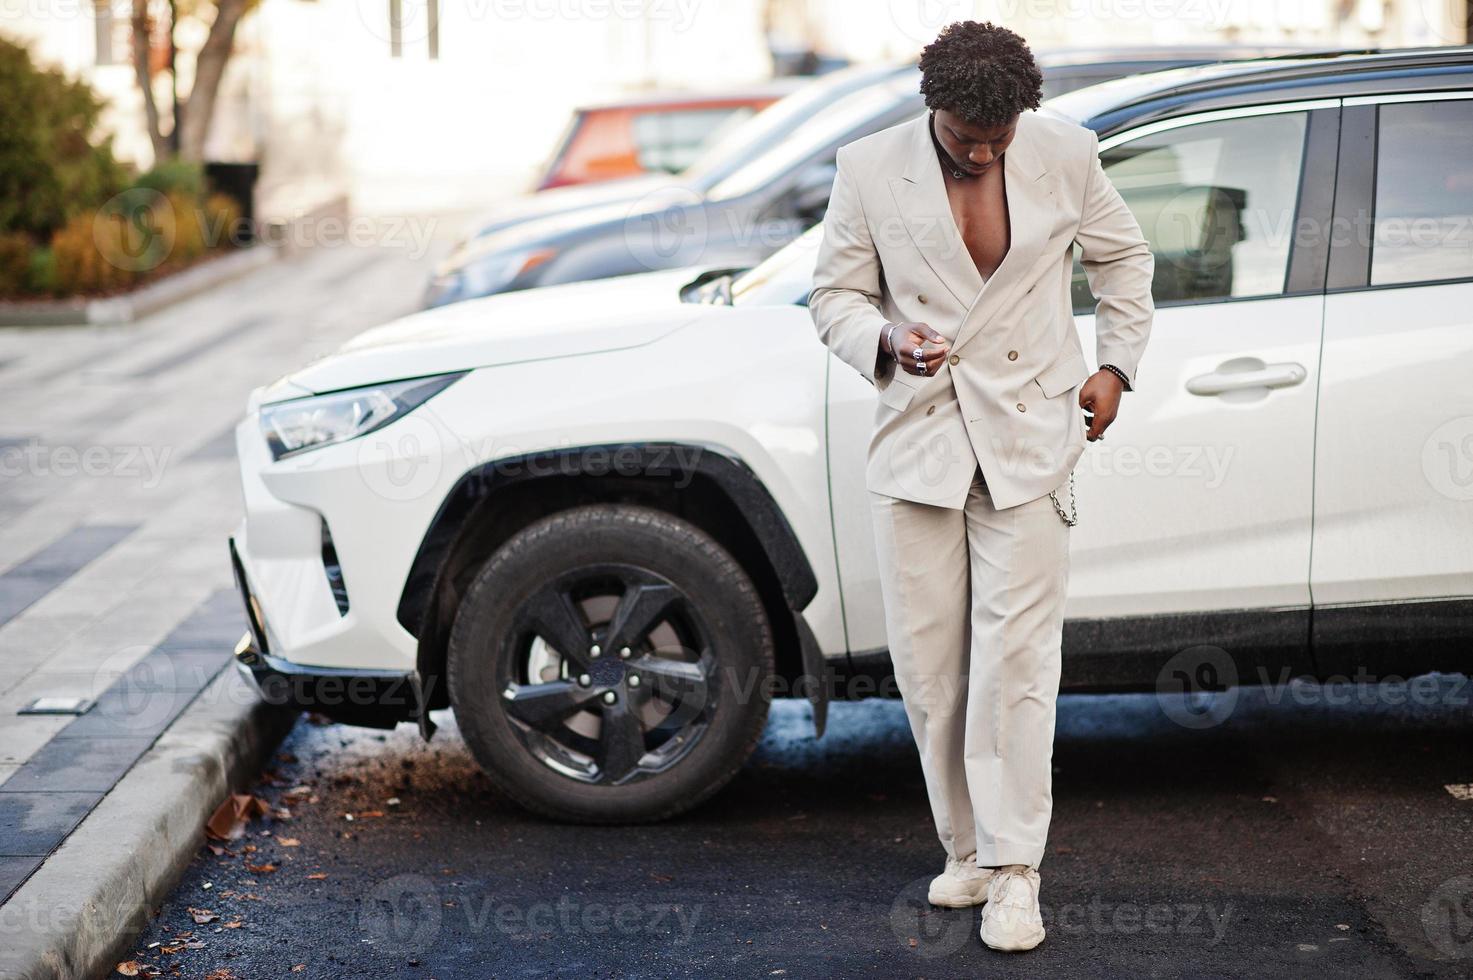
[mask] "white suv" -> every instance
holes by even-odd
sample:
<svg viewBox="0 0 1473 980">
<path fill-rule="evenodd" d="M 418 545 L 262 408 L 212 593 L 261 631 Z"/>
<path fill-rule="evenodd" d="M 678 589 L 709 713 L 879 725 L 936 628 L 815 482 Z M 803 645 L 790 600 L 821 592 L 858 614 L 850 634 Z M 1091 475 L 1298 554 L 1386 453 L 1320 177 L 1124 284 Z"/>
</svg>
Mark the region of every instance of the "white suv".
<svg viewBox="0 0 1473 980">
<path fill-rule="evenodd" d="M 818 343 L 806 303 L 818 228 L 754 269 L 669 271 L 520 292 L 414 315 L 364 334 L 337 353 L 255 393 L 237 436 L 247 515 L 231 549 L 252 628 L 237 655 L 269 696 L 363 725 L 417 720 L 428 738 L 430 709 L 450 707 L 477 760 L 508 794 L 544 814 L 592 822 L 668 817 L 710 795 L 739 768 L 760 734 L 771 695 L 809 696 L 821 734 L 828 699 L 886 692 L 888 662 L 863 470 L 874 390 Z M 1071 689 L 1195 689 L 1313 676 L 1467 670 L 1473 599 L 1473 54 L 1456 48 L 1217 65 L 1139 76 L 1070 94 L 1049 105 L 1100 131 L 1103 164 L 1154 245 L 1156 316 L 1150 349 L 1108 441 L 1089 445 L 1079 467 L 1063 684 Z M 1079 274 L 1076 325 L 1092 351 L 1092 301 Z"/>
</svg>

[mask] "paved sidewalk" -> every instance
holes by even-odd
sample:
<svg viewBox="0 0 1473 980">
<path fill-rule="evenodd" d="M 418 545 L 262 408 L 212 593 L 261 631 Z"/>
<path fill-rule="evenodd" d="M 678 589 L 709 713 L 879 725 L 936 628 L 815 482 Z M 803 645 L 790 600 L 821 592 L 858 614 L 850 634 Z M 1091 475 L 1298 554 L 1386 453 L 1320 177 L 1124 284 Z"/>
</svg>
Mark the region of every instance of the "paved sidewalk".
<svg viewBox="0 0 1473 980">
<path fill-rule="evenodd" d="M 208 732 L 212 717 L 234 728 L 215 732 L 215 748 L 176 761 L 189 786 L 203 787 L 220 802 L 230 766 L 251 759 L 250 745 L 227 751 L 233 737 L 271 719 L 228 662 L 245 625 L 224 544 L 241 517 L 232 433 L 250 390 L 340 345 L 361 331 L 414 309 L 433 263 L 461 226 L 456 218 L 436 220 L 436 242 L 427 255 L 415 255 L 405 242 L 379 247 L 323 247 L 263 267 L 236 281 L 132 325 L 0 331 L 0 937 L 5 954 L 68 927 L 66 915 L 33 922 L 11 905 L 81 836 L 126 789 L 136 818 L 182 806 L 188 799 L 148 798 L 181 772 L 165 770 L 151 784 L 134 778 L 156 758 L 169 756 L 173 730 L 184 724 Z M 95 702 L 84 715 L 17 713 L 38 697 L 84 697 Z M 197 841 L 184 834 L 159 845 L 179 850 L 186 863 Z M 160 868 L 179 870 L 165 853 L 151 858 Z M 114 828 L 118 842 L 129 839 L 133 828 Z M 72 900 L 80 910 L 89 898 L 83 888 Z"/>
</svg>

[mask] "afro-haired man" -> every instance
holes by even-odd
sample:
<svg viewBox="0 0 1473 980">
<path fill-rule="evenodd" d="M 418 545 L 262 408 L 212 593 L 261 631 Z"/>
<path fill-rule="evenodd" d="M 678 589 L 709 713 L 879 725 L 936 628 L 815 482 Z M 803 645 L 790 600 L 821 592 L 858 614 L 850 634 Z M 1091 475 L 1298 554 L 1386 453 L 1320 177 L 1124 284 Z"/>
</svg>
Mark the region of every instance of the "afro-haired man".
<svg viewBox="0 0 1473 980">
<path fill-rule="evenodd" d="M 842 146 L 809 300 L 820 340 L 878 388 L 878 399 L 866 466 L 889 647 L 947 863 L 928 893 L 932 903 L 953 908 L 983 904 L 981 939 L 995 950 L 1031 950 L 1045 937 L 1038 904 L 1039 874 L 1051 812 L 1051 764 L 1073 507 L 1072 472 L 1087 442 L 1102 439 L 1134 381 L 1153 318 L 1153 256 L 1134 218 L 1102 170 L 1094 131 L 1038 110 L 1043 77 L 1022 37 L 993 23 L 966 21 L 948 25 L 920 57 L 927 114 Z M 1075 242 L 1096 301 L 1097 370 L 1090 373 L 1073 320 L 1070 283 Z"/>
</svg>

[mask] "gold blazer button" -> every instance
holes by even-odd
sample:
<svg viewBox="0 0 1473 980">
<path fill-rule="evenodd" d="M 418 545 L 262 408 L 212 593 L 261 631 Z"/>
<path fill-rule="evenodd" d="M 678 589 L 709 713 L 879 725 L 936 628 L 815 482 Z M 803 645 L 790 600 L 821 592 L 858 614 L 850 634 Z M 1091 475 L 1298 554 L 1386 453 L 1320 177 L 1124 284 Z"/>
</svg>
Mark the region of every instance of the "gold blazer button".
<svg viewBox="0 0 1473 980">
<path fill-rule="evenodd" d="M 1008 352 L 1007 356 L 1010 361 L 1015 361 L 1019 357 L 1017 350 L 1012 350 Z"/>
<path fill-rule="evenodd" d="M 1018 403 L 1016 407 L 1019 412 L 1026 412 L 1026 406 L 1022 403 Z"/>
<path fill-rule="evenodd" d="M 919 294 L 917 297 L 918 302 L 922 304 L 926 304 L 928 302 L 927 297 L 923 294 Z"/>
<path fill-rule="evenodd" d="M 948 360 L 951 365 L 955 365 L 959 363 L 960 359 L 959 355 L 951 354 Z"/>
</svg>

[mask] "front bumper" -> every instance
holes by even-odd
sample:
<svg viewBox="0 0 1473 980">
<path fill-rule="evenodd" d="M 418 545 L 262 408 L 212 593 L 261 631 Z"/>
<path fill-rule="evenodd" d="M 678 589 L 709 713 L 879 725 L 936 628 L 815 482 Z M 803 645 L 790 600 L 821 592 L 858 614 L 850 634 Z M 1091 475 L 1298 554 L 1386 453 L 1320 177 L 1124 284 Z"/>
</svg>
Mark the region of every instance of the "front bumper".
<svg viewBox="0 0 1473 980">
<path fill-rule="evenodd" d="M 441 470 L 437 428 L 412 416 L 365 438 L 273 464 L 253 411 L 236 429 L 245 518 L 229 542 L 230 560 L 250 629 L 236 653 L 236 661 L 268 702 L 313 711 L 347 724 L 391 729 L 401 721 L 415 721 L 427 739 L 435 728 L 424 708 L 439 691 L 427 690 L 417 667 L 417 640 L 397 621 L 396 611 L 406 573 L 442 494 L 438 482 L 454 475 L 453 460 Z M 395 482 L 399 442 L 409 438 L 434 464 L 414 472 L 433 479 Z"/>
<path fill-rule="evenodd" d="M 230 549 L 236 584 L 245 607 L 249 628 L 237 644 L 233 655 L 238 669 L 252 682 L 267 703 L 321 714 L 345 724 L 390 730 L 405 721 L 417 723 L 425 739 L 431 738 L 436 726 L 428 715 L 426 691 L 417 672 L 395 672 L 299 665 L 264 651 L 265 637 L 259 605 L 251 592 L 233 537 Z"/>
</svg>

